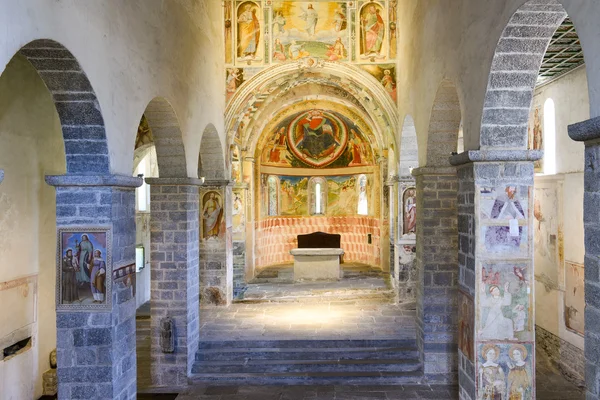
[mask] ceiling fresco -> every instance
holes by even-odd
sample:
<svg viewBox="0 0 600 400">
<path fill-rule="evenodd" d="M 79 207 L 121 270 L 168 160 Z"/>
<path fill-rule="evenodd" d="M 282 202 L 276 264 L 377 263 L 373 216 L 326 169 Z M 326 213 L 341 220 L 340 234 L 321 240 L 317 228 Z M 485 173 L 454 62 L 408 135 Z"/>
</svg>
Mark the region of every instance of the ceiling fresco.
<svg viewBox="0 0 600 400">
<path fill-rule="evenodd" d="M 267 166 L 313 168 L 335 168 L 351 166 L 362 166 L 373 165 L 373 156 L 371 146 L 365 139 L 358 126 L 347 117 L 335 111 L 317 108 L 312 108 L 294 114 L 285 118 L 272 129 L 265 131 L 262 145 L 261 164 Z"/>
</svg>

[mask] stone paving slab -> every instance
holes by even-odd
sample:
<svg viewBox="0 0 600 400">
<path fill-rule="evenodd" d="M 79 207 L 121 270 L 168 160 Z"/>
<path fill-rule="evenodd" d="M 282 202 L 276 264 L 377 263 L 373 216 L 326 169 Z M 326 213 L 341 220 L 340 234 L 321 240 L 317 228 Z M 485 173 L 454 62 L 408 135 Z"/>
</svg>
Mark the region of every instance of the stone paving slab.
<svg viewBox="0 0 600 400">
<path fill-rule="evenodd" d="M 203 307 L 200 312 L 200 330 L 201 340 L 218 340 L 260 338 L 277 339 L 356 339 L 375 338 L 398 339 L 415 337 L 415 313 L 411 310 L 404 310 L 401 306 L 376 302 L 372 304 L 338 304 L 330 302 L 328 303 L 272 303 L 250 304 L 234 304 L 227 308 Z"/>
</svg>

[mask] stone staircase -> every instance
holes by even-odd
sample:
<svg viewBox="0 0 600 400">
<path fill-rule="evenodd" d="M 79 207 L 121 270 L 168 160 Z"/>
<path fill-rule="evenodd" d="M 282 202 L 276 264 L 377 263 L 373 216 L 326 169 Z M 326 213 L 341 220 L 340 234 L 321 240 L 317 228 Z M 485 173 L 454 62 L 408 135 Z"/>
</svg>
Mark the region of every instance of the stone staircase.
<svg viewBox="0 0 600 400">
<path fill-rule="evenodd" d="M 243 383 L 248 384 L 298 384 L 303 385 L 324 384 L 328 385 L 343 384 L 397 384 L 420 383 L 423 375 L 415 339 L 390 339 L 350 340 L 212 340 L 201 341 L 192 370 L 191 382 L 196 383 L 225 384 Z"/>
</svg>

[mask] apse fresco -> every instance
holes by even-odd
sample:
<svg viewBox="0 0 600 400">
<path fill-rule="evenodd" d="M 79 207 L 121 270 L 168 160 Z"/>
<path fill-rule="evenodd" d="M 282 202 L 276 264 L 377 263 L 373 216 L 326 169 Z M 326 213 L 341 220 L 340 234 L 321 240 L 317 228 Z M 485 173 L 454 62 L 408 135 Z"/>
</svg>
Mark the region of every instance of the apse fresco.
<svg viewBox="0 0 600 400">
<path fill-rule="evenodd" d="M 528 145 L 529 149 L 534 150 L 544 150 L 543 135 L 543 109 L 541 105 L 535 105 L 532 109 L 529 119 L 528 132 Z M 534 168 L 535 172 L 543 173 L 543 158 L 534 162 Z"/>
<path fill-rule="evenodd" d="M 332 168 L 373 165 L 373 157 L 370 146 L 359 132 L 359 128 L 347 118 L 335 112 L 317 109 L 311 109 L 287 118 L 281 122 L 267 140 L 263 148 L 262 159 L 262 165 L 282 167 Z"/>
<path fill-rule="evenodd" d="M 342 176 L 328 176 L 324 177 L 327 186 L 326 193 L 326 216 L 368 215 L 368 208 L 361 213 L 360 206 L 361 198 L 367 199 L 370 195 L 370 188 L 366 183 L 369 179 L 364 175 L 346 175 Z M 278 176 L 279 182 L 278 200 L 279 212 L 274 214 L 273 208 L 262 211 L 267 216 L 305 216 L 309 214 L 308 205 L 308 198 L 309 176 Z M 268 188 L 270 181 L 276 181 L 275 176 L 269 176 L 263 175 L 264 188 L 263 192 L 265 197 L 270 195 Z M 364 190 L 359 183 L 361 177 L 365 181 Z M 264 204 L 272 204 L 269 198 L 265 198 Z"/>
</svg>

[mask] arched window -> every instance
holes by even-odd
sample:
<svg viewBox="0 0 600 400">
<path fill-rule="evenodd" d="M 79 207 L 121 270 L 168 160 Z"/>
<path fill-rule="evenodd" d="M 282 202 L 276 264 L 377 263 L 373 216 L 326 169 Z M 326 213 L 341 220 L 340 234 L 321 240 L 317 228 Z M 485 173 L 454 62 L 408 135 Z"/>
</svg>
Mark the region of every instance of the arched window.
<svg viewBox="0 0 600 400">
<path fill-rule="evenodd" d="M 368 215 L 368 203 L 367 188 L 368 180 L 366 175 L 358 175 L 358 183 L 357 187 L 358 193 L 358 202 L 357 213 L 360 215 Z"/>
<path fill-rule="evenodd" d="M 544 137 L 544 158 L 543 156 L 544 174 L 556 174 L 556 123 L 555 106 L 554 101 L 549 97 L 544 104 L 544 113 L 543 117 L 544 125 L 544 129 L 543 133 Z"/>
<path fill-rule="evenodd" d="M 327 187 L 327 182 L 325 178 L 319 177 L 314 177 L 309 180 L 310 206 L 310 215 L 324 215 L 326 211 Z"/>
<path fill-rule="evenodd" d="M 139 163 L 134 172 L 134 176 L 142 175 L 145 178 L 157 176 L 156 168 L 156 153 L 155 148 L 152 148 L 142 159 Z M 150 186 L 146 183 L 144 178 L 143 184 L 135 190 L 136 196 L 136 211 L 141 212 L 150 212 Z"/>
<path fill-rule="evenodd" d="M 274 176 L 269 176 L 267 183 L 268 208 L 268 216 L 277 216 L 279 212 L 278 213 L 279 197 L 279 181 L 278 177 Z"/>
</svg>

